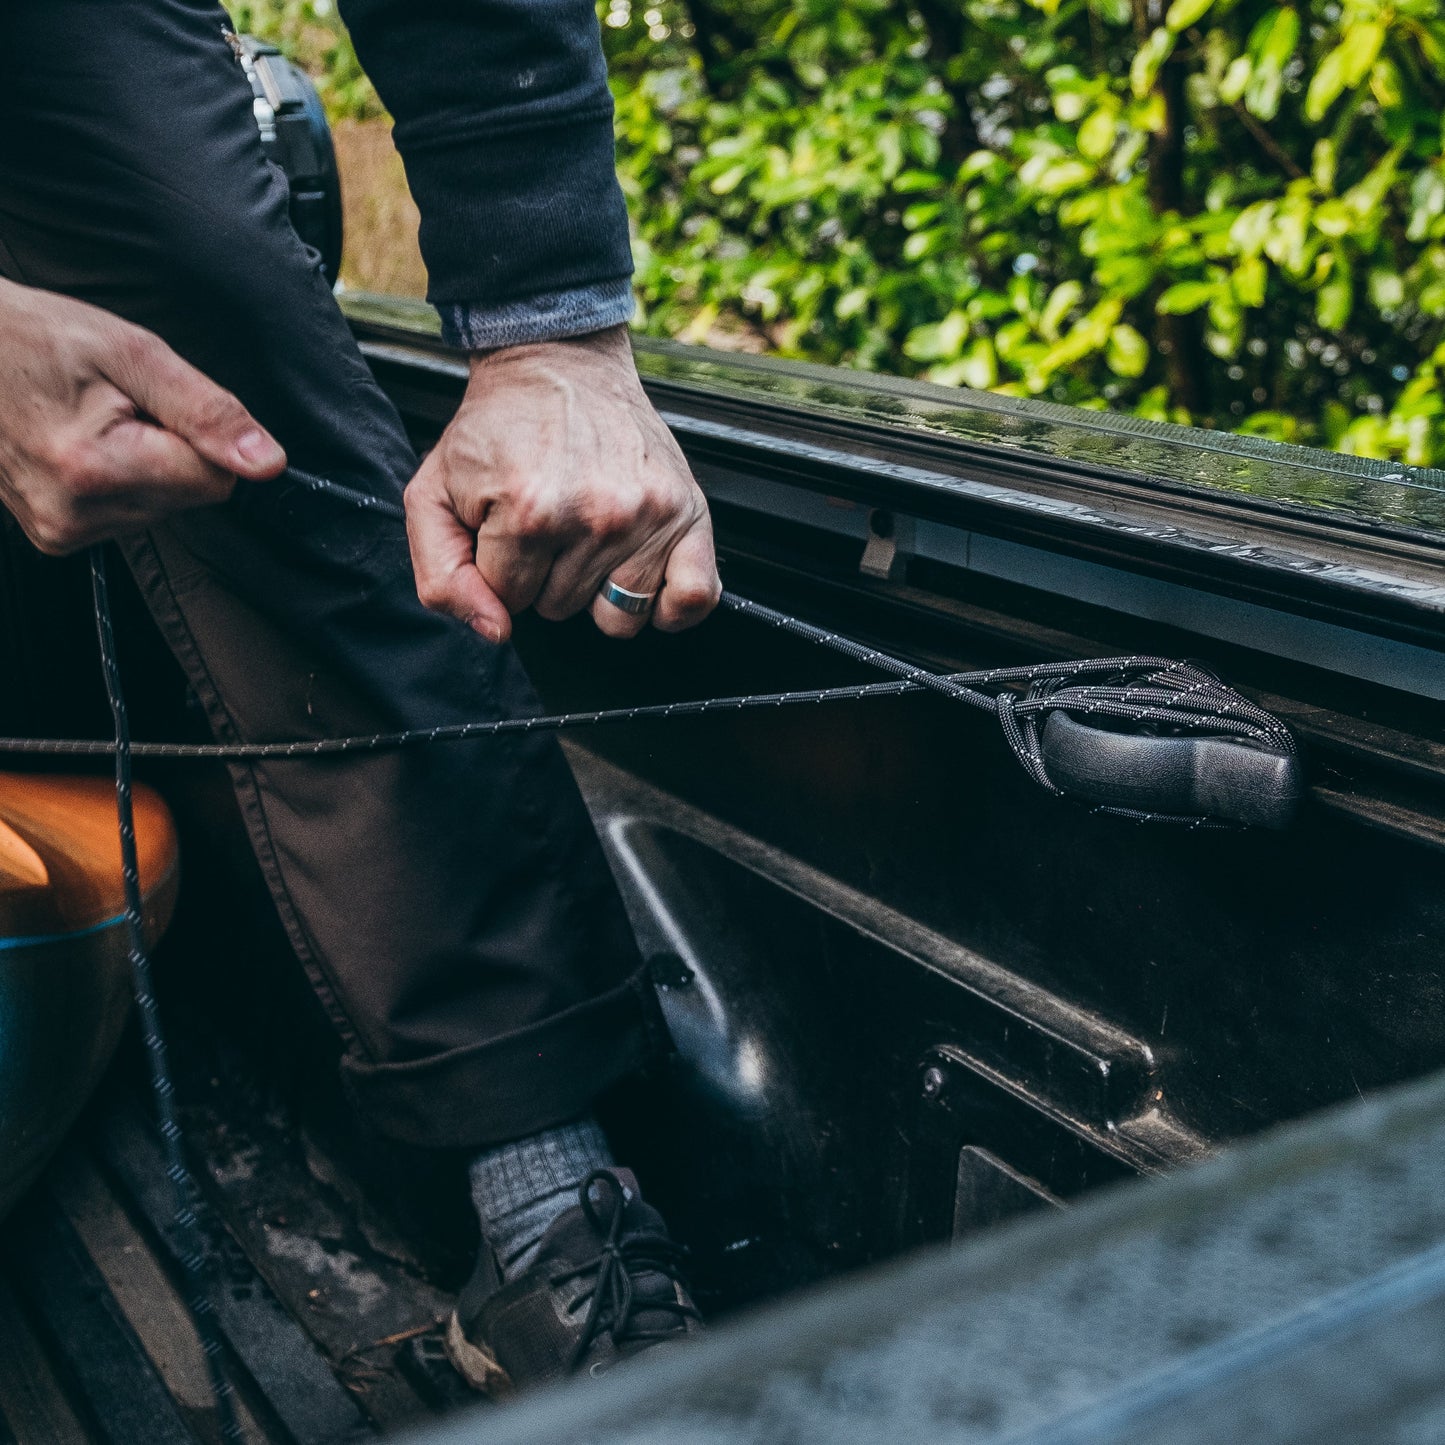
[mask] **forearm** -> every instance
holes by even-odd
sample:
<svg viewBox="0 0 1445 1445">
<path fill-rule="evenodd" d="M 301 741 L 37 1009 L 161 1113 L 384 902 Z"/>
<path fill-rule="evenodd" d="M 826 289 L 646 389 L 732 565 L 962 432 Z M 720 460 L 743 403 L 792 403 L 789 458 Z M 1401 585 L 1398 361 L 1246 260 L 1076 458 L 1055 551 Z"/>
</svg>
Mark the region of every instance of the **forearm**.
<svg viewBox="0 0 1445 1445">
<path fill-rule="evenodd" d="M 510 635 L 511 615 L 531 607 L 552 620 L 584 610 L 611 636 L 630 636 L 649 624 L 674 631 L 702 620 L 720 592 L 706 503 L 679 448 L 641 388 L 624 324 L 631 314 L 629 233 L 614 163 L 611 103 L 593 0 L 341 0 L 361 57 L 397 121 L 395 135 L 422 218 L 421 239 L 432 299 L 450 339 L 473 351 L 470 383 L 459 410 L 406 489 L 408 534 L 419 597 L 498 643 Z M 644 613 L 620 607 L 602 590 L 605 582 L 653 603 Z"/>
</svg>

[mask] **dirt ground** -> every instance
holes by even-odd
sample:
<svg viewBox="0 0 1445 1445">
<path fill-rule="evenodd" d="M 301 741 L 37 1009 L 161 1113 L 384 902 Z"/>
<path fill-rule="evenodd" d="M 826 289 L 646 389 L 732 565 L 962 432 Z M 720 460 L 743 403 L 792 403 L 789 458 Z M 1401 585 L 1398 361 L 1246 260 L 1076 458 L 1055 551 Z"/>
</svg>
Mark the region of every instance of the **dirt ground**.
<svg viewBox="0 0 1445 1445">
<path fill-rule="evenodd" d="M 391 139 L 391 126 L 387 120 L 343 120 L 333 128 L 342 182 L 345 234 L 342 279 L 349 289 L 419 297 L 425 294 L 426 273 L 417 243 L 418 213 L 407 189 L 403 166 Z"/>
</svg>

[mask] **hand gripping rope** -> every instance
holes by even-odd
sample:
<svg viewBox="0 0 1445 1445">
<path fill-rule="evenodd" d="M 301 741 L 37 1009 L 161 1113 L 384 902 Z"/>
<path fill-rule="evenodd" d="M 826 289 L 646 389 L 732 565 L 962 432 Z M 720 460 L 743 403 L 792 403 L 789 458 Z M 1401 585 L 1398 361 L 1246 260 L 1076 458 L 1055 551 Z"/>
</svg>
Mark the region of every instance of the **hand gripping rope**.
<svg viewBox="0 0 1445 1445">
<path fill-rule="evenodd" d="M 730 592 L 723 592 L 720 606 L 889 675 L 892 681 L 450 725 L 326 739 L 234 744 L 132 743 L 115 649 L 104 550 L 91 551 L 93 598 L 104 676 L 115 725 L 114 740 L 0 739 L 0 752 L 65 756 L 114 755 L 129 959 L 183 1252 L 189 1304 L 212 1377 L 221 1434 L 227 1442 L 243 1440 L 231 1387 L 222 1367 L 222 1342 L 204 1280 L 204 1241 L 194 1208 L 195 1188 L 186 1164 L 166 1046 L 160 1025 L 143 933 L 131 790 L 132 758 L 203 759 L 238 762 L 372 752 L 506 733 L 931 692 L 995 715 L 1012 752 L 1032 780 L 1050 793 L 1092 801 L 1096 812 L 1193 829 L 1223 829 L 1251 823 L 1284 826 L 1300 793 L 1300 768 L 1294 741 L 1284 724 L 1197 666 L 1160 657 L 1130 656 L 941 675 Z M 401 506 L 292 468 L 288 475 L 301 484 L 355 507 L 404 521 Z"/>
</svg>

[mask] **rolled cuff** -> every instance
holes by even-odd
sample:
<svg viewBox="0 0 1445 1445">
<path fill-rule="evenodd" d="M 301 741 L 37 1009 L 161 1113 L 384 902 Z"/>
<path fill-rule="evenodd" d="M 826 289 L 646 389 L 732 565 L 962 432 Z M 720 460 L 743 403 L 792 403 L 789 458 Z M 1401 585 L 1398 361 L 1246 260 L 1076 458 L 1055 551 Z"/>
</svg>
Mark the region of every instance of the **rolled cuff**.
<svg viewBox="0 0 1445 1445">
<path fill-rule="evenodd" d="M 671 1042 L 649 973 L 645 966 L 616 988 L 536 1024 L 490 1040 L 431 1057 L 400 1063 L 369 1063 L 349 1053 L 342 1061 L 342 1079 L 352 1102 L 383 1135 L 417 1147 L 475 1151 L 550 1128 L 587 1113 L 602 1090 L 671 1050 Z"/>
<path fill-rule="evenodd" d="M 444 303 L 438 306 L 444 339 L 451 345 L 470 350 L 486 350 L 584 335 L 628 322 L 636 311 L 630 282 L 626 278 L 551 292 L 503 303 Z"/>
</svg>

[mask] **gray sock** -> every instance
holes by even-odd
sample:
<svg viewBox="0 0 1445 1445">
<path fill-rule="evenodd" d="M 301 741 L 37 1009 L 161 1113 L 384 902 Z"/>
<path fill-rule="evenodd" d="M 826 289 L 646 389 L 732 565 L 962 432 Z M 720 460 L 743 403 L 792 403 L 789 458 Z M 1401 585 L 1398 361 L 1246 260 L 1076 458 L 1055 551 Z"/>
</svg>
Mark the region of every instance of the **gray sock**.
<svg viewBox="0 0 1445 1445">
<path fill-rule="evenodd" d="M 505 1280 L 513 1279 L 530 1265 L 541 1237 L 557 1217 L 577 1204 L 580 1185 L 592 1171 L 615 1163 L 598 1123 L 589 1117 L 489 1149 L 475 1157 L 469 1167 L 472 1194 L 484 1238 L 500 1262 Z"/>
</svg>

